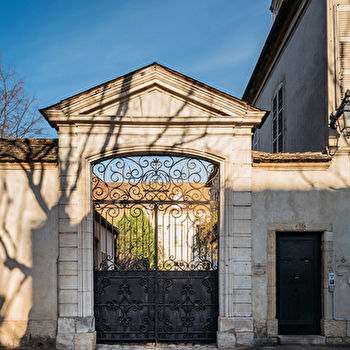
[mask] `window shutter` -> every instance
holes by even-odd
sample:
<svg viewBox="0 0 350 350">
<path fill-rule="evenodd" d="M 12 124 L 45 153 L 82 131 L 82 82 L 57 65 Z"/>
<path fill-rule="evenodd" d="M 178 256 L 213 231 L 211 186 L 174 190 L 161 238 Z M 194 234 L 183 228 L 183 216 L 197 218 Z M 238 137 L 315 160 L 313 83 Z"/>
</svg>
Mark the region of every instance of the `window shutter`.
<svg viewBox="0 0 350 350">
<path fill-rule="evenodd" d="M 350 88 L 350 5 L 338 5 L 337 12 L 337 24 L 338 46 L 338 51 L 337 55 L 338 65 L 339 73 L 338 71 L 340 94 L 338 101 L 340 102 L 344 96 L 346 90 Z"/>
</svg>

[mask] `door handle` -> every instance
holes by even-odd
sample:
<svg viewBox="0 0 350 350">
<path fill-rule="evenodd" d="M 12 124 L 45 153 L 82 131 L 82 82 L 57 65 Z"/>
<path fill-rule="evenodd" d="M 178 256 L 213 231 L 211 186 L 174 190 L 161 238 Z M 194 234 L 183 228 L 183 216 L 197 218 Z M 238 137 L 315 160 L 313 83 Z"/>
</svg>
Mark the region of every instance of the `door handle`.
<svg viewBox="0 0 350 350">
<path fill-rule="evenodd" d="M 296 279 L 300 279 L 298 278 L 303 277 L 303 274 L 291 274 L 290 276 Z"/>
<path fill-rule="evenodd" d="M 313 256 L 306 256 L 304 257 L 300 257 L 300 261 L 301 260 L 305 262 L 308 262 L 312 260 L 313 260 Z"/>
</svg>

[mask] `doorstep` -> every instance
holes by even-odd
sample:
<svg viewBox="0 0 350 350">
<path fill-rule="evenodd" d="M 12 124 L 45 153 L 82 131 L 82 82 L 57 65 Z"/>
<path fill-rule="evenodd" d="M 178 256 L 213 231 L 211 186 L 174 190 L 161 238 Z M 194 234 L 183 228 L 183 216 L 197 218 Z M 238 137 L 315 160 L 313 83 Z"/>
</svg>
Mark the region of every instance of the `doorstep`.
<svg viewBox="0 0 350 350">
<path fill-rule="evenodd" d="M 280 335 L 281 336 L 278 336 L 280 346 L 281 345 L 325 345 L 325 337 L 320 335 Z"/>
<path fill-rule="evenodd" d="M 125 343 L 121 343 L 117 344 L 110 345 L 106 344 L 97 344 L 97 350 L 218 350 L 214 343 L 210 344 L 202 343 L 204 344 L 180 343 L 141 343 L 137 344 L 129 343 L 131 344 Z"/>
</svg>

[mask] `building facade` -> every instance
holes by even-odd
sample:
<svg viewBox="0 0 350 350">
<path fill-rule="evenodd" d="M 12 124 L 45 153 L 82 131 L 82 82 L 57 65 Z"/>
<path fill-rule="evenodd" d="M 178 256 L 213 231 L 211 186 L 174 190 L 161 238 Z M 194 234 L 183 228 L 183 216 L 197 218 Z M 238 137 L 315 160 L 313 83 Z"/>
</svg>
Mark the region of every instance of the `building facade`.
<svg viewBox="0 0 350 350">
<path fill-rule="evenodd" d="M 322 206 L 330 197 L 324 201 L 321 194 L 330 192 L 316 180 L 318 172 L 326 163 L 314 163 L 311 159 L 308 166 L 304 163 L 302 171 L 295 163 L 285 167 L 290 157 L 300 158 L 295 152 L 319 152 L 334 156 L 326 173 L 331 174 L 332 167 L 336 164 L 340 168 L 328 180 L 334 185 L 348 170 L 349 137 L 342 129 L 341 119 L 331 127 L 332 117 L 338 110 L 342 114 L 345 91 L 350 88 L 348 64 L 350 58 L 348 48 L 349 42 L 350 5 L 348 1 L 329 0 L 321 1 L 302 1 L 271 1 L 271 9 L 274 19 L 274 23 L 242 99 L 256 106 L 270 111 L 254 134 L 252 144 L 254 150 L 275 153 L 273 167 L 253 162 L 258 171 L 253 172 L 257 177 L 253 187 L 253 207 L 258 208 L 254 213 L 253 236 L 257 234 L 256 241 L 266 234 L 258 234 L 261 223 L 265 220 L 265 227 L 279 226 L 268 233 L 267 237 L 272 234 L 270 244 L 278 244 L 272 248 L 269 244 L 264 249 L 272 267 L 272 282 L 267 282 L 268 305 L 273 305 L 272 309 L 268 307 L 267 314 L 272 313 L 279 328 L 278 332 L 283 331 L 281 323 L 283 298 L 281 295 L 283 287 L 278 279 L 282 257 L 275 251 L 283 238 L 283 216 L 292 222 L 295 218 L 307 227 L 306 222 L 312 222 L 315 217 L 324 218 L 324 222 L 332 223 L 333 230 L 337 225 L 339 230 L 333 243 L 326 243 L 324 233 L 321 236 L 321 281 L 325 292 L 321 292 L 322 317 L 320 334 L 333 338 L 350 335 L 345 331 L 349 317 L 348 300 L 349 288 L 343 276 L 348 275 L 348 269 L 339 267 L 343 258 L 348 260 L 349 246 L 348 228 L 338 226 L 346 215 L 340 209 L 338 218 L 326 219 L 328 210 Z M 318 199 L 312 196 L 301 198 L 310 191 L 298 187 L 304 181 L 321 195 Z M 284 180 L 278 195 L 275 191 L 269 192 L 278 182 L 276 175 Z M 279 210 L 272 205 L 277 202 L 286 206 L 282 216 L 275 215 Z M 329 282 L 333 272 L 336 276 L 335 291 L 330 293 Z M 298 201 L 288 196 L 282 198 L 278 196 L 283 193 L 292 193 L 297 196 L 302 195 Z M 258 180 L 262 165 L 269 172 Z M 327 253 L 323 250 L 325 246 L 334 247 L 333 253 Z M 330 263 L 327 267 L 322 257 L 328 254 Z M 298 232 L 297 221 L 293 230 L 289 225 L 287 231 Z M 299 233 L 294 239 L 304 240 L 303 234 Z M 299 176 L 305 177 L 301 182 L 293 183 Z M 265 202 L 260 202 L 259 197 L 263 192 Z M 285 170 L 290 174 L 294 172 L 295 178 L 289 178 Z M 278 292 L 273 297 L 269 294 L 270 286 L 273 293 Z M 346 191 L 347 179 L 341 186 Z M 253 277 L 253 285 L 258 282 L 258 278 Z M 339 311 L 344 312 L 342 317 L 336 316 Z M 337 300 L 343 300 L 344 304 L 337 305 Z M 284 159 L 280 164 L 276 164 L 277 159 Z M 302 209 L 306 205 L 313 210 Z M 260 181 L 265 178 L 262 189 Z M 262 318 L 266 319 L 265 309 Z M 271 256 L 268 249 L 274 252 Z M 342 247 L 339 252 L 337 246 Z M 261 213 L 260 219 L 256 220 Z"/>
<path fill-rule="evenodd" d="M 156 164 L 164 157 L 189 157 L 214 164 L 217 171 L 209 171 L 206 180 L 197 181 L 197 186 L 211 186 L 213 173 L 219 177 L 218 195 L 207 189 L 208 200 L 219 200 L 219 211 L 216 229 L 218 253 L 216 294 L 217 306 L 215 339 L 219 348 L 256 343 L 270 343 L 286 332 L 283 317 L 283 282 L 277 272 L 284 268 L 279 261 L 300 261 L 315 269 L 311 285 L 298 287 L 314 296 L 315 309 L 311 316 L 313 326 L 306 332 L 318 335 L 323 343 L 348 342 L 349 338 L 349 234 L 347 229 L 349 190 L 349 157 L 344 152 L 333 155 L 318 153 L 292 154 L 275 154 L 251 151 L 252 134 L 267 113 L 158 64 L 153 64 L 137 71 L 72 97 L 42 111 L 48 120 L 59 132 L 58 142 L 53 140 L 2 140 L 1 156 L 2 220 L 2 299 L 1 344 L 8 346 L 55 343 L 56 348 L 93 349 L 99 341 L 94 302 L 99 292 L 93 285 L 94 260 L 102 259 L 102 253 L 113 254 L 113 221 L 105 220 L 104 230 L 97 228 L 98 217 L 93 204 L 93 165 L 107 159 L 124 159 L 128 157 L 157 157 Z M 294 245 L 316 242 L 314 250 L 300 257 L 283 256 L 283 243 Z M 328 273 L 336 273 L 335 292 L 329 292 Z M 292 272 L 294 283 L 310 272 Z M 291 332 L 298 333 L 305 326 L 303 317 L 296 320 L 300 328 Z M 186 198 L 175 191 L 174 200 Z M 185 177 L 184 169 L 175 181 Z M 187 182 L 184 188 L 191 188 L 193 182 Z M 134 184 L 135 174 L 128 183 Z M 188 225 L 192 234 L 194 226 Z"/>
<path fill-rule="evenodd" d="M 138 341 L 180 341 L 184 339 L 209 339 L 222 348 L 254 344 L 271 344 L 287 335 L 304 336 L 304 340 L 330 344 L 350 342 L 350 259 L 349 206 L 350 160 L 346 134 L 339 129 L 329 129 L 329 115 L 339 107 L 346 84 L 346 61 L 335 53 L 338 48 L 345 54 L 347 45 L 344 14 L 348 4 L 300 0 L 271 2 L 275 22 L 244 96 L 245 102 L 156 63 L 95 87 L 40 111 L 59 135 L 58 140 L 0 140 L 0 253 L 0 344 L 7 347 L 49 345 L 62 349 L 92 349 L 107 339 L 117 342 L 125 336 Z M 133 245 L 121 255 L 118 237 L 127 243 L 126 232 L 133 232 Z M 122 260 L 132 262 L 138 259 L 143 265 L 130 270 L 120 268 Z M 155 302 L 150 299 L 138 300 L 139 294 L 150 295 L 155 291 L 160 293 Z M 134 295 L 126 277 L 138 274 Z M 165 234 L 154 244 L 153 233 L 159 231 Z M 203 320 L 202 312 L 211 304 L 211 314 Z M 112 274 L 124 276 L 115 282 L 108 275 L 110 266 Z M 182 296 L 169 301 L 166 297 L 173 291 Z M 190 330 L 177 336 L 177 325 Z M 161 314 L 167 307 L 169 312 L 165 322 Z M 96 184 L 96 175 L 102 180 L 107 179 L 101 186 Z M 99 167 L 106 162 L 112 161 L 112 168 Z M 160 266 L 162 253 L 169 261 Z M 135 217 L 143 217 L 141 224 L 136 224 Z M 188 251 L 181 256 L 181 243 Z M 98 309 L 102 296 L 106 302 Z M 207 254 L 205 259 L 201 258 L 203 248 Z M 145 253 L 152 242 L 154 249 Z"/>
<path fill-rule="evenodd" d="M 331 113 L 335 114 L 343 99 L 346 90 L 350 88 L 350 78 L 348 66 L 349 56 L 349 36 L 350 6 L 347 0 L 336 0 L 308 1 L 272 1 L 271 8 L 274 15 L 274 23 L 253 73 L 243 95 L 243 99 L 256 106 L 270 111 L 270 115 L 264 121 L 254 137 L 254 146 L 256 150 L 268 152 L 291 152 L 326 151 L 328 147 L 347 145 L 347 141 L 329 127 Z"/>
</svg>

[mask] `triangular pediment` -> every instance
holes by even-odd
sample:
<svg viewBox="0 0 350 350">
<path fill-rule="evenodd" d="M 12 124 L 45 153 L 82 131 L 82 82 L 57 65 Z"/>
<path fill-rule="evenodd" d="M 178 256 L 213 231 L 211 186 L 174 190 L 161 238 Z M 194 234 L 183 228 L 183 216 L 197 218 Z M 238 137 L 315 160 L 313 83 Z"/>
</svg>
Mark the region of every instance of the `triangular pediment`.
<svg viewBox="0 0 350 350">
<path fill-rule="evenodd" d="M 177 116 L 181 116 L 185 117 L 190 116 L 202 116 L 220 114 L 220 112 L 214 108 L 209 109 L 202 105 L 188 99 L 184 96 L 179 95 L 175 95 L 158 85 L 154 85 L 143 91 L 127 95 L 103 105 L 83 111 L 87 114 L 101 115 L 120 116 L 118 115 L 138 117 L 139 116 L 162 116 L 166 117 Z"/>
<path fill-rule="evenodd" d="M 266 112 L 250 106 L 246 103 L 236 98 L 161 65 L 154 63 L 150 65 L 128 74 L 95 87 L 64 100 L 59 103 L 41 110 L 41 112 L 56 129 L 59 124 L 66 123 L 79 122 L 100 121 L 105 123 L 109 121 L 114 123 L 121 122 L 123 117 L 130 117 L 145 121 L 149 120 L 154 122 L 156 117 L 161 121 L 172 120 L 189 122 L 191 117 L 197 120 L 206 120 L 213 118 L 230 123 L 236 123 L 244 120 L 257 125 Z"/>
</svg>

